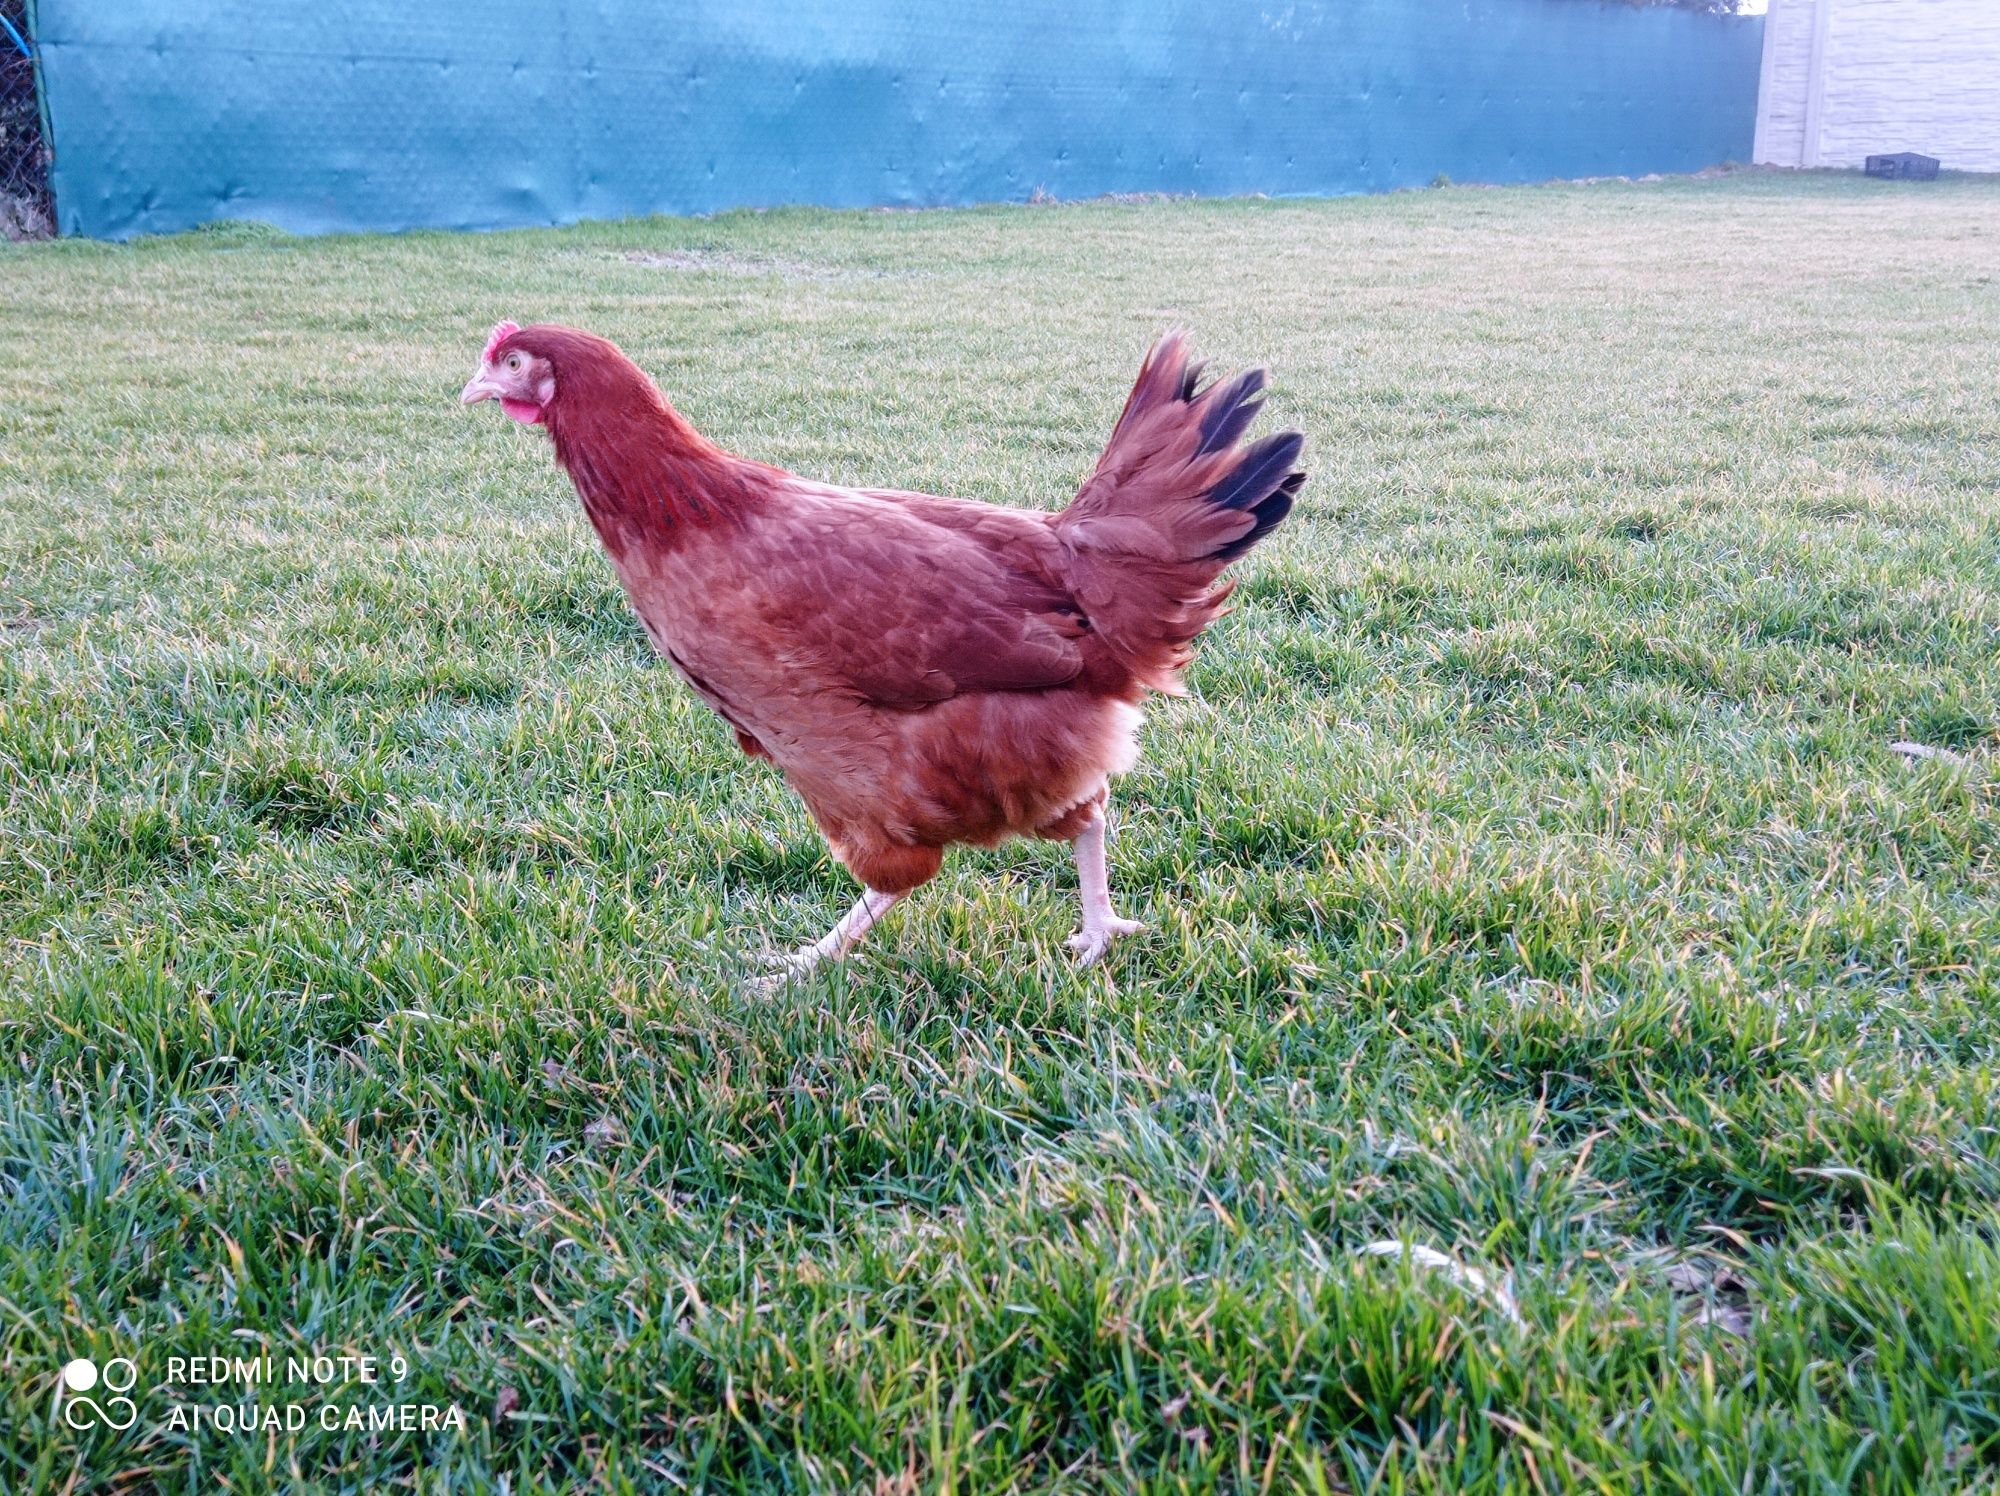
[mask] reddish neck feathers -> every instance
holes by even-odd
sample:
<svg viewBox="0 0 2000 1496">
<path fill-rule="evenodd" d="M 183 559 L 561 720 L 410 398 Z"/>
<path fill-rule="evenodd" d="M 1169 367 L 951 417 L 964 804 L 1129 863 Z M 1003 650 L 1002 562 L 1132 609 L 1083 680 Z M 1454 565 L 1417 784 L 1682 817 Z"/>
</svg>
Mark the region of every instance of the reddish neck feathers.
<svg viewBox="0 0 2000 1496">
<path fill-rule="evenodd" d="M 663 550 L 677 547 L 697 529 L 738 518 L 759 491 L 753 475 L 758 469 L 709 442 L 672 408 L 642 372 L 605 344 L 602 349 L 574 350 L 556 359 L 557 392 L 543 416 L 559 462 L 572 478 L 584 508 L 606 549 L 617 559 L 641 545 Z"/>
</svg>

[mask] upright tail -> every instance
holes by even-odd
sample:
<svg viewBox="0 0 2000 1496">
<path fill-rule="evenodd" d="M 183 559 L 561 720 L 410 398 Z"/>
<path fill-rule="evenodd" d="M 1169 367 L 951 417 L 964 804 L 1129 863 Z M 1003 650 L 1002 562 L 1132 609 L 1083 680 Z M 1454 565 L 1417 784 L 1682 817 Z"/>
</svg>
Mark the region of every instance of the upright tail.
<svg viewBox="0 0 2000 1496">
<path fill-rule="evenodd" d="M 1260 368 L 1198 388 L 1203 365 L 1190 362 L 1183 334 L 1172 331 L 1150 351 L 1096 469 L 1054 525 L 1071 550 L 1071 586 L 1097 634 L 1142 683 L 1159 691 L 1180 694 L 1179 673 L 1192 657 L 1192 640 L 1219 615 L 1235 583 L 1213 585 L 1223 568 L 1241 556 L 1288 515 L 1307 475 L 1294 467 L 1303 446 L 1303 434 L 1290 430 L 1247 443 L 1241 440 L 1260 409 L 1266 375 Z"/>
</svg>

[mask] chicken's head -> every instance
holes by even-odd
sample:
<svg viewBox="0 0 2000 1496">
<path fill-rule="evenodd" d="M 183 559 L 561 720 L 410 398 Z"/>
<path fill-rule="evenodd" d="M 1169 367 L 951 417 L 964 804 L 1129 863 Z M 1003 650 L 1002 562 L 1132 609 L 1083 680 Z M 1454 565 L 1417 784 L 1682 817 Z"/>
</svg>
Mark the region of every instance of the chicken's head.
<svg viewBox="0 0 2000 1496">
<path fill-rule="evenodd" d="M 469 405 L 488 399 L 498 399 L 508 417 L 524 424 L 540 424 L 556 390 L 555 369 L 549 360 L 521 344 L 522 329 L 512 321 L 503 321 L 493 328 L 483 352 L 477 372 L 462 389 L 461 404 Z"/>
</svg>

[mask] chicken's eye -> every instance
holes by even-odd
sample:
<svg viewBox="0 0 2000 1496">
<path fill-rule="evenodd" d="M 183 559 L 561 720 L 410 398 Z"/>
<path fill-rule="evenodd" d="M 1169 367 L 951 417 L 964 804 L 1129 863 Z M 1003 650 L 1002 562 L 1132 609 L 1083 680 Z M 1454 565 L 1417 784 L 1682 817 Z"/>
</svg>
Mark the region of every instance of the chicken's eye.
<svg viewBox="0 0 2000 1496">
<path fill-rule="evenodd" d="M 505 366 L 509 371 L 518 371 L 521 366 L 521 356 L 517 353 L 508 355 Z"/>
</svg>

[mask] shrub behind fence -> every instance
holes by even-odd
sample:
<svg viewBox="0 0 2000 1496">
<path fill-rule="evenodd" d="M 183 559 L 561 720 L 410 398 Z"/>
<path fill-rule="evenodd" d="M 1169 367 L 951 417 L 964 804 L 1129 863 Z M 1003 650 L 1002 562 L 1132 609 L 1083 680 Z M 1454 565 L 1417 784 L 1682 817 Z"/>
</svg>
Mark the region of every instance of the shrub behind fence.
<svg viewBox="0 0 2000 1496">
<path fill-rule="evenodd" d="M 0 0 L 0 239 L 47 238 L 55 229 L 49 178 L 50 158 L 41 119 L 26 0 Z"/>
</svg>

